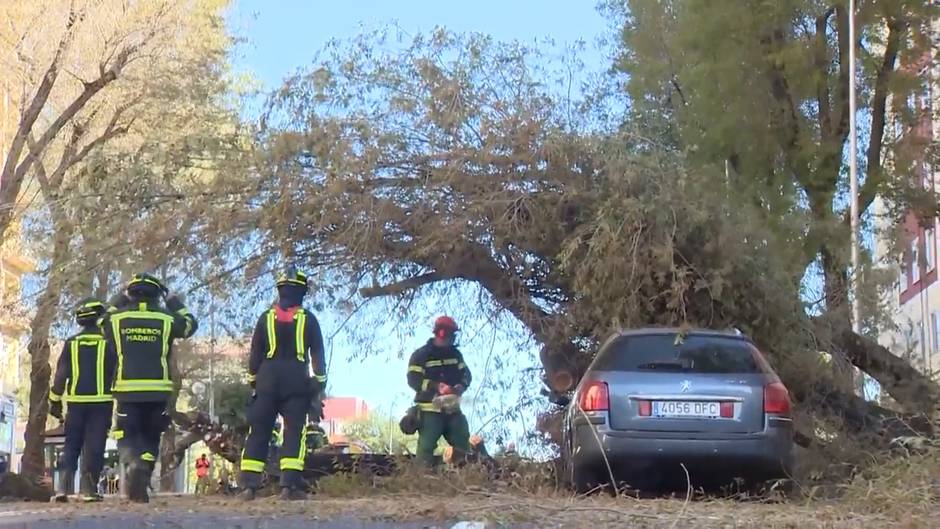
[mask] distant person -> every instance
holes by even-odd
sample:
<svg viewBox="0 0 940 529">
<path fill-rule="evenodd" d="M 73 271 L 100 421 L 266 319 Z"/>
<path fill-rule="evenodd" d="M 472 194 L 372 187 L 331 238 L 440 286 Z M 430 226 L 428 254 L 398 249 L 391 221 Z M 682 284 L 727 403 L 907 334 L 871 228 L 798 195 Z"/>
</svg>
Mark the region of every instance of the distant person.
<svg viewBox="0 0 940 529">
<path fill-rule="evenodd" d="M 149 503 L 149 486 L 159 450 L 161 436 L 170 423 L 167 405 L 173 392 L 173 382 L 170 369 L 173 341 L 190 337 L 196 332 L 197 323 L 178 295 L 172 295 L 160 280 L 150 274 L 135 274 L 124 291 L 116 296 L 101 323 L 109 344 L 117 352 L 118 364 L 113 392 L 118 407 L 115 429 L 121 459 L 127 470 L 126 492 L 129 500 L 139 503 Z"/>
<path fill-rule="evenodd" d="M 195 494 L 208 494 L 211 481 L 210 478 L 210 472 L 211 464 L 208 458 L 207 454 L 202 454 L 202 456 L 196 460 L 195 466 L 197 479 Z"/>
<path fill-rule="evenodd" d="M 467 419 L 457 406 L 452 408 L 448 403 L 459 402 L 459 398 L 471 383 L 471 373 L 465 363 L 462 354 L 455 345 L 458 326 L 450 316 L 441 316 L 433 323 L 433 336 L 425 345 L 413 353 L 409 361 L 407 376 L 408 385 L 416 392 L 414 400 L 419 411 L 419 435 L 416 458 L 419 463 L 429 466 L 433 463 L 433 453 L 441 436 L 454 448 L 464 453 L 470 453 L 470 435 Z"/>
<path fill-rule="evenodd" d="M 301 306 L 308 291 L 307 275 L 292 268 L 279 277 L 276 284 L 278 296 L 276 304 L 259 318 L 252 339 L 248 370 L 248 379 L 254 393 L 247 415 L 251 427 L 240 464 L 243 488 L 242 499 L 248 501 L 255 499 L 256 493 L 261 484 L 273 428 L 278 414 L 283 418 L 283 436 L 279 451 L 281 499 L 296 500 L 307 498 L 302 475 L 306 456 L 306 427 L 311 401 L 324 391 L 326 381 L 323 339 L 319 323 L 315 316 Z"/>
<path fill-rule="evenodd" d="M 59 469 L 60 473 L 55 501 L 66 502 L 74 492 L 74 483 L 80 454 L 82 456 L 82 473 L 80 479 L 80 491 L 84 501 L 99 501 L 103 498 L 96 487 L 104 464 L 104 452 L 112 418 L 113 406 L 111 389 L 117 362 L 114 350 L 108 347 L 104 336 L 98 325 L 99 320 L 105 312 L 105 304 L 96 299 L 87 299 L 78 306 L 74 313 L 76 321 L 81 327 L 81 331 L 65 340 L 59 359 L 49 395 L 51 415 L 59 420 L 63 419 L 63 401 L 69 405 L 64 427 L 65 443 Z"/>
</svg>

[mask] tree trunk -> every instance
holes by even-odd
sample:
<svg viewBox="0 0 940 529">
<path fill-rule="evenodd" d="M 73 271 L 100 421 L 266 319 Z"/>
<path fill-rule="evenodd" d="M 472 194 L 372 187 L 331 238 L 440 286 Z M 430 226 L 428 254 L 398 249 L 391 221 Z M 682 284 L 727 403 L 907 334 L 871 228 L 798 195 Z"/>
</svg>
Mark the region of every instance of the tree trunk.
<svg viewBox="0 0 940 529">
<path fill-rule="evenodd" d="M 160 492 L 175 492 L 176 477 L 175 466 L 176 438 L 176 430 L 172 425 L 163 433 L 160 454 L 160 466 L 161 470 L 160 481 Z"/>
<path fill-rule="evenodd" d="M 68 256 L 68 233 L 59 233 L 55 236 L 49 279 L 45 290 L 40 294 L 35 315 L 31 321 L 30 330 L 30 341 L 27 349 L 31 359 L 31 364 L 28 419 L 25 434 L 25 445 L 22 463 L 24 474 L 34 477 L 40 476 L 44 468 L 43 446 L 48 410 L 48 399 L 51 374 L 49 332 L 61 299 L 61 290 L 65 276 L 64 265 Z"/>
<path fill-rule="evenodd" d="M 850 328 L 832 329 L 832 343 L 856 366 L 877 380 L 886 391 L 906 410 L 913 413 L 923 413 L 929 417 L 940 415 L 940 385 L 882 346 L 870 339 L 852 332 Z"/>
<path fill-rule="evenodd" d="M 176 449 L 176 429 L 171 419 L 169 428 L 163 433 L 160 449 L 160 459 L 161 467 L 160 486 L 161 492 L 174 492 L 175 484 L 175 459 Z M 172 418 L 177 415 L 176 408 L 178 398 L 182 385 L 182 376 L 177 357 L 172 355 L 170 363 L 171 377 L 173 381 L 173 391 L 167 406 L 167 412 Z"/>
<path fill-rule="evenodd" d="M 837 319 L 850 323 L 848 279 L 844 263 L 837 256 L 829 246 L 824 244 L 821 248 L 820 253 L 824 279 L 824 290 L 827 316 L 831 319 Z"/>
</svg>

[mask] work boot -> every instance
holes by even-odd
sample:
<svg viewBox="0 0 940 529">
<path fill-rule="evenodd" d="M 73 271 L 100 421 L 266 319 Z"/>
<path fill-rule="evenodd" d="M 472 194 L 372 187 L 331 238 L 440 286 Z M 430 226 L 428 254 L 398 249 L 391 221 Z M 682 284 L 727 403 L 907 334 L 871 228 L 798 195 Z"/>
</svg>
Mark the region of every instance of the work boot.
<svg viewBox="0 0 940 529">
<path fill-rule="evenodd" d="M 290 487 L 282 487 L 280 495 L 280 500 L 288 501 L 307 500 L 307 494 L 301 490 L 296 488 Z"/>
<path fill-rule="evenodd" d="M 151 485 L 151 479 L 153 468 L 150 464 L 146 464 L 142 470 L 142 476 L 140 486 L 140 503 L 149 503 L 149 496 Z"/>
<path fill-rule="evenodd" d="M 136 503 L 149 503 L 149 498 L 148 490 L 149 486 L 149 472 L 138 464 L 132 464 L 128 472 L 128 481 L 127 492 L 129 500 Z"/>
<path fill-rule="evenodd" d="M 256 489 L 247 487 L 239 494 L 239 499 L 245 502 L 255 501 L 256 497 Z"/>
<path fill-rule="evenodd" d="M 99 502 L 103 500 L 103 497 L 99 494 L 97 489 L 98 477 L 95 473 L 86 472 L 82 474 L 80 482 L 80 492 L 82 497 L 82 501 L 87 502 Z"/>
<path fill-rule="evenodd" d="M 75 471 L 71 470 L 64 470 L 60 472 L 58 488 L 58 494 L 54 497 L 54 501 L 60 503 L 64 503 L 68 502 L 70 496 L 74 494 L 74 485 Z"/>
</svg>

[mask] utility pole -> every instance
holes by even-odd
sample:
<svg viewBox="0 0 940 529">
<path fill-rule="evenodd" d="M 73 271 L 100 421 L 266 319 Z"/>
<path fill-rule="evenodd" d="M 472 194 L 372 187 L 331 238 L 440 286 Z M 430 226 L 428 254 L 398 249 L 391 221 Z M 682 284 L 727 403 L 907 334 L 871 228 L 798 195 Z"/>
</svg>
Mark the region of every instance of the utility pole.
<svg viewBox="0 0 940 529">
<path fill-rule="evenodd" d="M 214 366 L 216 339 L 215 310 L 214 296 L 212 295 L 210 305 L 210 337 L 209 360 L 209 412 L 210 420 L 214 422 L 216 417 L 215 412 L 214 383 Z"/>
<path fill-rule="evenodd" d="M 859 277 L 860 273 L 859 242 L 859 212 L 858 189 L 857 158 L 856 94 L 856 53 L 855 0 L 849 0 L 848 18 L 849 36 L 849 120 L 850 151 L 849 156 L 851 207 L 850 205 L 851 225 L 851 260 L 852 272 L 849 276 L 851 296 L 852 328 L 855 333 L 861 333 L 861 327 L 859 301 Z"/>
</svg>

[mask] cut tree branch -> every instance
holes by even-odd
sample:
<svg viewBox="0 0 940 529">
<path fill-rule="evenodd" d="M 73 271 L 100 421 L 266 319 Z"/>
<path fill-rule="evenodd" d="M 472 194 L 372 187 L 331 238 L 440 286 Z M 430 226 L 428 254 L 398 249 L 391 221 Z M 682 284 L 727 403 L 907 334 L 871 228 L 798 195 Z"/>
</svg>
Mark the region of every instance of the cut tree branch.
<svg viewBox="0 0 940 529">
<path fill-rule="evenodd" d="M 431 283 L 454 278 L 437 272 L 429 272 L 387 285 L 383 286 L 379 286 L 367 287 L 360 289 L 360 294 L 365 298 L 372 298 L 384 296 L 395 296 Z"/>
<path fill-rule="evenodd" d="M 924 413 L 929 416 L 940 411 L 940 385 L 913 367 L 906 361 L 892 354 L 889 350 L 870 339 L 855 333 L 848 327 L 840 329 L 833 329 L 832 337 L 834 344 L 856 367 L 875 378 L 890 395 L 906 409 L 912 412 Z"/>
</svg>

